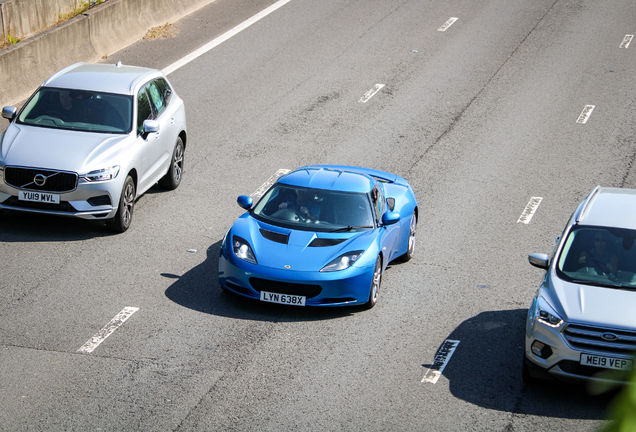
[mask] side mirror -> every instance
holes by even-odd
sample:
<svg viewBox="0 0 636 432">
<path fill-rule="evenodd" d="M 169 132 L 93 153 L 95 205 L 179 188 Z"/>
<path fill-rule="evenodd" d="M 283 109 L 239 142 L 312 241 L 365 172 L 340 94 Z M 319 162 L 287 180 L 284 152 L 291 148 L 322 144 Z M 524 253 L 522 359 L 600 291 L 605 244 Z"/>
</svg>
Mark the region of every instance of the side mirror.
<svg viewBox="0 0 636 432">
<path fill-rule="evenodd" d="M 17 109 L 15 106 L 7 106 L 2 109 L 2 117 L 10 121 L 14 119 L 16 115 Z"/>
<path fill-rule="evenodd" d="M 253 199 L 249 196 L 242 195 L 237 198 L 237 202 L 240 207 L 248 211 L 250 210 L 253 204 Z"/>
<path fill-rule="evenodd" d="M 391 225 L 397 223 L 400 219 L 400 214 L 394 211 L 390 211 L 383 214 L 382 219 L 382 224 L 386 226 Z"/>
<path fill-rule="evenodd" d="M 548 269 L 549 262 L 549 258 L 547 254 L 539 253 L 533 253 L 528 256 L 528 260 L 529 262 L 532 266 L 546 270 Z"/>
<path fill-rule="evenodd" d="M 154 120 L 144 120 L 143 125 L 143 135 L 144 139 L 151 133 L 156 133 L 160 130 L 160 126 L 158 121 Z"/>
</svg>

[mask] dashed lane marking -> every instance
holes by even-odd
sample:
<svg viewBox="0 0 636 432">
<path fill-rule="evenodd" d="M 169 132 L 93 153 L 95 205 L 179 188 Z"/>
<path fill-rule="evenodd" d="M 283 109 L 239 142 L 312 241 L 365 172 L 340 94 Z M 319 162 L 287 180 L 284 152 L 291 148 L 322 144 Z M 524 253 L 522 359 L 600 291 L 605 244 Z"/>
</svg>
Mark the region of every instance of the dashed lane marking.
<svg viewBox="0 0 636 432">
<path fill-rule="evenodd" d="M 386 85 L 384 84 L 376 84 L 373 88 L 368 91 L 360 98 L 359 102 L 361 103 L 365 103 L 369 100 Z"/>
<path fill-rule="evenodd" d="M 634 35 L 627 34 L 624 38 L 619 47 L 619 48 L 623 48 L 627 49 L 633 39 Z"/>
<path fill-rule="evenodd" d="M 444 342 L 436 354 L 433 363 L 427 371 L 421 381 L 423 383 L 430 383 L 435 384 L 438 380 L 447 364 L 448 364 L 460 341 L 447 339 Z"/>
<path fill-rule="evenodd" d="M 439 29 L 438 27 L 437 31 L 443 32 L 445 31 L 459 19 L 460 18 L 454 17 L 450 17 Z"/>
<path fill-rule="evenodd" d="M 541 202 L 543 198 L 541 197 L 532 197 L 526 207 L 517 221 L 519 223 L 529 224 L 532 218 Z"/>
<path fill-rule="evenodd" d="M 583 110 L 577 120 L 576 123 L 585 124 L 588 120 L 592 113 L 595 107 L 595 105 L 585 105 L 585 106 Z"/>
<path fill-rule="evenodd" d="M 136 307 L 126 307 L 118 314 L 103 328 L 81 347 L 77 352 L 87 354 L 91 353 L 99 345 L 139 309 Z"/>
<path fill-rule="evenodd" d="M 288 169 L 280 169 L 272 176 L 254 192 L 251 196 L 256 199 L 260 199 L 265 192 L 276 182 L 278 178 L 285 174 L 289 173 L 291 171 Z"/>
</svg>

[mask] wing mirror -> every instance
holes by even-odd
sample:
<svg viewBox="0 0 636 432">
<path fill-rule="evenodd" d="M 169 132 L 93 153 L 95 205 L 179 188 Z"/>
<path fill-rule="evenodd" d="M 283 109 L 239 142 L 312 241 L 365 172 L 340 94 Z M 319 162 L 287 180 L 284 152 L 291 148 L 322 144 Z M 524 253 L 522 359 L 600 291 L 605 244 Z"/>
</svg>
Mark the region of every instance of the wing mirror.
<svg viewBox="0 0 636 432">
<path fill-rule="evenodd" d="M 534 253 L 529 255 L 528 256 L 528 260 L 529 262 L 532 266 L 546 270 L 548 269 L 549 262 L 549 258 L 547 254 L 539 253 Z"/>
<path fill-rule="evenodd" d="M 151 133 L 156 133 L 160 130 L 160 126 L 158 121 L 154 120 L 144 120 L 143 125 L 143 138 L 145 139 Z"/>
<path fill-rule="evenodd" d="M 17 109 L 15 106 L 7 106 L 2 109 L 2 117 L 10 121 L 10 122 L 14 119 L 16 115 Z"/>
<path fill-rule="evenodd" d="M 386 226 L 394 224 L 400 221 L 400 214 L 394 211 L 390 211 L 383 214 L 382 219 L 382 224 Z"/>
<path fill-rule="evenodd" d="M 237 198 L 237 202 L 240 207 L 248 211 L 250 210 L 253 204 L 253 199 L 249 196 L 242 195 Z"/>
</svg>

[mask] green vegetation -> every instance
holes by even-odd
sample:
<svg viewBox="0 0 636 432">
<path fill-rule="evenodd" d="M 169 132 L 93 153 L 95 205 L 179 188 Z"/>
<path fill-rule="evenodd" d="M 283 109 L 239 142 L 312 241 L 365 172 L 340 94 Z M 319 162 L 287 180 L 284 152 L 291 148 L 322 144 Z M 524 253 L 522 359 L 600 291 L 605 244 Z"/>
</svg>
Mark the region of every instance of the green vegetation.
<svg viewBox="0 0 636 432">
<path fill-rule="evenodd" d="M 22 40 L 16 37 L 13 37 L 9 35 L 7 35 L 7 39 L 10 45 L 13 45 L 21 41 Z"/>
<path fill-rule="evenodd" d="M 57 24 L 61 23 L 70 19 L 85 12 L 89 9 L 98 5 L 105 2 L 107 0 L 89 0 L 88 2 L 82 1 L 79 6 L 68 12 L 60 15 Z"/>
</svg>

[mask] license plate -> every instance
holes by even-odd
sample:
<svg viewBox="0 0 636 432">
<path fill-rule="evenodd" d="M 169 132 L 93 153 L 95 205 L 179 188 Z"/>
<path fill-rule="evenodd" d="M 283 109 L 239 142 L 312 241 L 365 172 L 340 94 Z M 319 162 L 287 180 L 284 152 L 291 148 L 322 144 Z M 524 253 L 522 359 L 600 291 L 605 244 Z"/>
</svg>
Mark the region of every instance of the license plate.
<svg viewBox="0 0 636 432">
<path fill-rule="evenodd" d="M 305 306 L 305 301 L 306 297 L 304 296 L 291 295 L 283 294 L 261 291 L 260 300 L 266 302 L 276 303 L 281 304 L 286 304 L 300 306 Z"/>
<path fill-rule="evenodd" d="M 632 370 L 633 366 L 633 360 L 628 359 L 616 358 L 601 356 L 586 354 L 582 354 L 580 363 L 581 365 L 612 369 L 621 370 Z"/>
<path fill-rule="evenodd" d="M 60 195 L 56 194 L 37 192 L 19 191 L 18 199 L 22 201 L 38 202 L 43 203 L 60 204 Z"/>
</svg>

